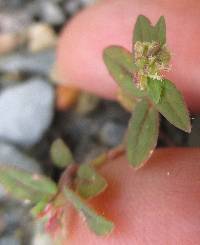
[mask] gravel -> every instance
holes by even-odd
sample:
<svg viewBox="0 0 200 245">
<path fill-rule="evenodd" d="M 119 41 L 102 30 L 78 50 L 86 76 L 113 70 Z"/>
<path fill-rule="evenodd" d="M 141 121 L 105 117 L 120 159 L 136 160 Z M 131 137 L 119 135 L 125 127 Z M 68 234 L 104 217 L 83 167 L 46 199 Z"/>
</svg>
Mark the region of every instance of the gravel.
<svg viewBox="0 0 200 245">
<path fill-rule="evenodd" d="M 49 49 L 44 51 L 37 53 L 22 52 L 16 53 L 3 57 L 0 58 L 0 72 L 5 73 L 17 73 L 15 72 L 37 75 L 49 76 L 49 74 L 53 66 L 55 59 L 55 50 L 53 49 Z"/>
</svg>

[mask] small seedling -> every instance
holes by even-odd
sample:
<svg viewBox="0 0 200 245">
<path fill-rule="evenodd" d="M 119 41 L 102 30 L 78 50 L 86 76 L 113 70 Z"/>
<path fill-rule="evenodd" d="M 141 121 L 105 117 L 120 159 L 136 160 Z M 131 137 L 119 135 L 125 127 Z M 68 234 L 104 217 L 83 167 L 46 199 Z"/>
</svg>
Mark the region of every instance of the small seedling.
<svg viewBox="0 0 200 245">
<path fill-rule="evenodd" d="M 39 220 L 44 218 L 46 221 L 46 230 L 54 237 L 57 231 L 61 234 L 62 225 L 66 231 L 67 222 L 70 217 L 68 214 L 69 210 L 68 206 L 71 205 L 85 217 L 86 222 L 91 230 L 97 235 L 108 235 L 114 228 L 114 224 L 104 217 L 100 215 L 87 204 L 87 200 L 93 198 L 107 189 L 108 185 L 104 177 L 99 174 L 98 171 L 102 164 L 113 159 L 118 156 L 126 150 L 129 162 L 135 168 L 141 167 L 149 158 L 153 152 L 157 142 L 159 130 L 159 113 L 161 113 L 167 120 L 178 128 L 187 132 L 191 132 L 190 118 L 182 96 L 175 86 L 172 82 L 164 78 L 164 73 L 170 69 L 170 60 L 171 56 L 166 44 L 166 29 L 164 17 L 160 17 L 155 26 L 152 26 L 149 20 L 143 16 L 139 16 L 135 26 L 133 38 L 133 48 L 132 53 L 120 46 L 110 46 L 104 50 L 103 57 L 108 70 L 119 86 L 120 90 L 120 100 L 132 113 L 125 141 L 127 146 L 122 145 L 115 149 L 101 155 L 90 162 L 82 165 L 77 165 L 70 150 L 61 139 L 56 140 L 52 145 L 50 151 L 52 162 L 60 169 L 65 168 L 58 184 L 43 176 L 5 165 L 0 167 L 0 182 L 15 198 L 28 201 L 33 205 L 32 214 Z"/>
<path fill-rule="evenodd" d="M 164 73 L 170 70 L 170 60 L 171 56 L 166 44 L 166 26 L 164 16 L 160 18 L 154 27 L 146 17 L 142 15 L 138 17 L 134 30 L 133 37 L 133 46 L 132 53 L 120 46 L 109 46 L 104 51 L 103 58 L 109 72 L 120 87 L 120 93 L 122 97 L 121 102 L 126 101 L 130 110 L 132 104 L 132 115 L 130 120 L 127 134 L 126 145 L 128 160 L 133 167 L 138 168 L 142 166 L 149 158 L 153 152 L 157 143 L 159 128 L 159 112 L 173 125 L 182 130 L 189 133 L 191 129 L 189 114 L 182 96 L 175 86 L 172 82 L 164 78 Z"/>
<path fill-rule="evenodd" d="M 5 165 L 1 165 L 0 170 L 0 182 L 8 192 L 15 198 L 33 206 L 31 210 L 32 215 L 38 220 L 45 223 L 46 231 L 54 238 L 63 228 L 66 229 L 66 225 L 68 214 L 67 206 L 71 205 L 84 216 L 87 223 L 91 230 L 97 235 L 107 235 L 115 228 L 113 223 L 97 213 L 86 204 L 86 200 L 91 199 L 103 192 L 108 186 L 107 181 L 98 172 L 98 168 L 103 163 L 112 157 L 111 153 L 111 157 L 106 153 L 101 155 L 95 159 L 88 163 L 77 165 L 70 150 L 65 143 L 61 139 L 57 139 L 53 143 L 50 150 L 52 161 L 56 167 L 61 168 L 66 167 L 60 178 L 58 185 L 52 180 L 44 176 L 36 174 L 14 167 Z"/>
</svg>

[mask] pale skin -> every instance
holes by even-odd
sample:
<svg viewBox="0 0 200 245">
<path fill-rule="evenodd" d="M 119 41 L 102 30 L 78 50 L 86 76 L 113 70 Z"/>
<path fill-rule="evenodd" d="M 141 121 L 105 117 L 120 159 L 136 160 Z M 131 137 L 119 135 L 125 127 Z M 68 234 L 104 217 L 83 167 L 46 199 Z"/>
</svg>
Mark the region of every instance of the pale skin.
<svg viewBox="0 0 200 245">
<path fill-rule="evenodd" d="M 69 245 L 78 245 L 82 244 L 93 245 L 198 245 L 200 242 L 200 191 L 200 149 L 166 149 L 164 150 L 157 150 L 153 155 L 149 162 L 140 170 L 134 171 L 123 156 L 114 161 L 112 161 L 104 166 L 101 171 L 102 175 L 108 180 L 109 186 L 106 191 L 92 202 L 93 207 L 108 218 L 114 221 L 115 225 L 115 230 L 107 237 L 98 237 L 89 230 L 83 218 L 74 211 L 70 224 L 69 235 L 64 244 Z"/>
<path fill-rule="evenodd" d="M 154 24 L 162 14 L 165 16 L 167 24 L 167 42 L 172 54 L 172 68 L 167 77 L 171 79 L 183 93 L 192 112 L 200 112 L 200 106 L 199 100 L 200 90 L 200 82 L 199 78 L 200 74 L 200 36 L 199 25 L 200 19 L 199 15 L 200 1 L 192 1 L 188 2 L 180 0 L 176 1 L 170 0 L 171 1 L 123 0 L 108 0 L 102 1 L 81 13 L 67 25 L 61 37 L 58 49 L 58 60 L 59 62 L 58 71 L 63 82 L 70 84 L 95 93 L 108 98 L 114 98 L 116 95 L 116 90 L 117 86 L 108 73 L 102 61 L 102 55 L 103 49 L 109 45 L 114 44 L 121 45 L 131 50 L 132 42 L 132 32 L 136 19 L 139 14 L 143 14 L 149 17 Z"/>
<path fill-rule="evenodd" d="M 135 171 L 128 164 L 124 156 L 102 167 L 102 173 L 109 182 L 109 189 L 92 203 L 96 209 L 115 222 L 116 228 L 113 234 L 105 238 L 100 238 L 91 233 L 81 218 L 75 213 L 71 226 L 69 239 L 64 244 L 77 245 L 83 243 L 91 245 L 189 245 L 199 245 L 200 239 L 200 149 L 173 149 L 157 150 L 144 168 Z M 102 61 L 102 52 L 105 47 L 112 44 L 121 45 L 131 50 L 132 30 L 136 19 L 139 14 L 143 14 L 149 17 L 154 24 L 161 14 L 166 17 L 168 44 L 173 54 L 172 61 L 172 71 L 166 76 L 172 80 L 183 93 L 191 112 L 200 112 L 200 105 L 199 101 L 200 91 L 200 33 L 199 29 L 200 17 L 199 13 L 200 1 L 188 1 L 180 0 L 176 1 L 118 0 L 98 1 L 100 2 L 79 14 L 65 29 L 61 37 L 58 49 L 58 69 L 63 82 L 97 94 L 110 99 L 115 98 L 117 86 L 108 73 Z"/>
</svg>

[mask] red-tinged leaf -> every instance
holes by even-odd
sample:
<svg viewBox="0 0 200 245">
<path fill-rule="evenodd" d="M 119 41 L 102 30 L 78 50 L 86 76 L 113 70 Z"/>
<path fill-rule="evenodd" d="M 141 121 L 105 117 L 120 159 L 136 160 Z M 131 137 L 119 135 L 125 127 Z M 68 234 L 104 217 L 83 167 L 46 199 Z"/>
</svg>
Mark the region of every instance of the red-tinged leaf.
<svg viewBox="0 0 200 245">
<path fill-rule="evenodd" d="M 31 173 L 21 169 L 14 167 L 1 165 L 0 168 L 0 183 L 11 195 L 12 196 L 20 200 L 28 200 L 35 204 L 36 203 L 47 198 L 51 198 L 56 193 L 57 189 L 56 185 L 53 181 L 46 177 L 41 175 Z"/>
<path fill-rule="evenodd" d="M 77 211 L 82 213 L 84 216 L 89 227 L 96 235 L 103 236 L 107 235 L 112 232 L 112 231 L 114 228 L 114 224 L 110 221 L 105 218 L 106 217 L 101 216 L 98 214 L 91 208 L 74 192 L 68 188 L 67 187 L 64 189 L 64 193 L 66 198 L 74 207 Z"/>
</svg>

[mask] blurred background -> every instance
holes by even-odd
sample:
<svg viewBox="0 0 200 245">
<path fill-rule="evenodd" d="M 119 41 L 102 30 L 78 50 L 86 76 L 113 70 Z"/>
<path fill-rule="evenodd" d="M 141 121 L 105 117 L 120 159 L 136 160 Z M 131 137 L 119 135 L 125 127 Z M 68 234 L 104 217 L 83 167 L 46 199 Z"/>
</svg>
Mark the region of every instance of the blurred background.
<svg viewBox="0 0 200 245">
<path fill-rule="evenodd" d="M 58 181 L 60 170 L 53 165 L 49 153 L 50 145 L 58 138 L 62 138 L 72 151 L 77 162 L 85 162 L 97 155 L 119 144 L 123 138 L 127 125 L 129 114 L 119 105 L 115 102 L 103 100 L 94 96 L 78 90 L 60 85 L 55 68 L 55 51 L 58 38 L 64 24 L 80 10 L 95 2 L 95 0 L 0 0 L 0 163 L 16 166 L 38 173 L 42 173 Z M 18 202 L 7 195 L 4 189 L 0 187 L 0 245 L 50 245 L 51 241 L 45 235 L 41 226 L 32 220 L 28 212 L 29 208 L 26 203 Z M 193 114 L 192 119 L 193 127 L 192 134 L 188 135 L 170 125 L 162 118 L 159 140 L 159 146 L 200 146 L 200 117 Z"/>
</svg>

